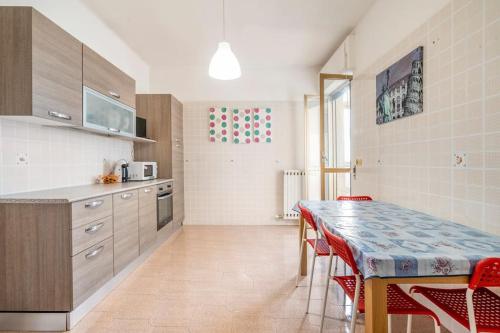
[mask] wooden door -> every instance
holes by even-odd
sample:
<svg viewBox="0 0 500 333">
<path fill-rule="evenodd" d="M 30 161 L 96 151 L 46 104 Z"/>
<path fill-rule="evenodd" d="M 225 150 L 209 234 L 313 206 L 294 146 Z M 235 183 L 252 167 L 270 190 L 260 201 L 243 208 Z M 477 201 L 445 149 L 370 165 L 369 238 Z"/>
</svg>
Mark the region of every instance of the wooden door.
<svg viewBox="0 0 500 333">
<path fill-rule="evenodd" d="M 157 195 L 156 186 L 151 186 L 149 187 L 138 189 L 139 193 L 139 246 L 140 254 L 144 253 L 156 241 L 157 231 Z"/>
<path fill-rule="evenodd" d="M 118 273 L 137 257 L 139 256 L 139 236 L 138 213 L 138 190 L 113 194 L 113 220 L 114 230 L 114 275 Z"/>
</svg>

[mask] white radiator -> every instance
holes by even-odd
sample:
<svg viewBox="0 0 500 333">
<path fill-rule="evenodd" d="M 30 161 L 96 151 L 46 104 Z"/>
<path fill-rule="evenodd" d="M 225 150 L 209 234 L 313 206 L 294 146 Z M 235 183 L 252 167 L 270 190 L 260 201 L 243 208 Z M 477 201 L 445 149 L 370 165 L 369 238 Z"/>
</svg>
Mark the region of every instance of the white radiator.
<svg viewBox="0 0 500 333">
<path fill-rule="evenodd" d="M 284 170 L 284 176 L 283 180 L 284 188 L 284 207 L 283 218 L 286 219 L 295 219 L 299 218 L 299 213 L 295 212 L 293 208 L 297 202 L 303 198 L 304 190 L 303 192 L 304 187 L 305 171 L 297 170 Z"/>
</svg>

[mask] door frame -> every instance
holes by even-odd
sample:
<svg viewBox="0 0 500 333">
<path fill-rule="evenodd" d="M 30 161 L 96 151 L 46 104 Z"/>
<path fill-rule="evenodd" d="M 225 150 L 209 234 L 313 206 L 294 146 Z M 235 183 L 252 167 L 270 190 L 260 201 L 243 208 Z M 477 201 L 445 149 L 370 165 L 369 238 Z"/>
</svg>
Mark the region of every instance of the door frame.
<svg viewBox="0 0 500 333">
<path fill-rule="evenodd" d="M 320 95 L 316 94 L 304 94 L 304 160 L 305 178 L 304 197 L 309 199 L 308 194 L 309 186 L 308 175 L 308 140 L 307 142 L 308 136 L 308 109 L 309 111 L 308 104 L 309 99 L 320 99 Z"/>
<path fill-rule="evenodd" d="M 326 168 L 324 163 L 325 149 L 324 139 L 325 131 L 324 123 L 325 103 L 324 89 L 326 80 L 347 80 L 352 81 L 353 77 L 352 75 L 342 74 L 338 74 L 320 73 L 319 77 L 320 83 L 320 164 L 321 186 L 321 200 L 325 200 L 325 187 L 326 173 L 332 174 L 339 173 L 350 173 L 352 168 Z"/>
</svg>

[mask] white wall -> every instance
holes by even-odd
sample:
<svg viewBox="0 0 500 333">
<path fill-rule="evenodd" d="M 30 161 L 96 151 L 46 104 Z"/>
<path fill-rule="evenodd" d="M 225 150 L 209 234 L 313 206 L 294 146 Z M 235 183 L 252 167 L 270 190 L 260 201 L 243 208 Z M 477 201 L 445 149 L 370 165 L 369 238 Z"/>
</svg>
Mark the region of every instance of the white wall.
<svg viewBox="0 0 500 333">
<path fill-rule="evenodd" d="M 500 235 L 500 94 L 500 0 L 471 0 L 449 1 L 432 15 L 426 18 L 403 35 L 399 32 L 389 32 L 394 22 L 387 19 L 387 13 L 377 6 L 394 2 L 385 0 L 378 2 L 356 28 L 357 37 L 385 31 L 391 42 L 372 43 L 373 53 L 371 58 L 364 54 L 359 54 L 361 45 L 357 40 L 355 71 L 352 86 L 352 159 L 363 159 L 363 165 L 358 168 L 358 175 L 352 185 L 354 194 L 369 194 L 380 200 L 392 202 Z M 424 113 L 376 126 L 375 93 L 375 76 L 383 70 L 420 45 L 424 45 Z M 453 167 L 453 155 L 457 152 L 467 153 L 466 168 Z M 419 2 L 418 8 L 425 6 Z M 410 23 L 416 23 L 408 18 Z"/>
<path fill-rule="evenodd" d="M 132 143 L 113 138 L 104 137 L 68 129 L 43 127 L 38 125 L 32 125 L 3 118 L 0 122 L 0 194 L 93 183 L 97 175 L 102 173 L 104 159 L 115 160 L 122 158 L 131 159 L 133 148 Z M 0 0 L 0 5 L 32 6 L 64 29 L 102 55 L 136 80 L 138 92 L 147 92 L 149 88 L 149 66 L 79 0 Z M 27 165 L 17 163 L 19 154 L 25 154 L 28 161 Z"/>
<path fill-rule="evenodd" d="M 352 53 L 351 63 L 348 69 L 357 72 L 361 72 L 373 63 L 374 59 L 379 58 L 398 43 L 405 37 L 417 28 L 430 17 L 447 4 L 450 0 L 421 0 L 417 1 L 409 0 L 377 0 L 357 25 L 351 34 L 353 39 L 352 43 L 348 46 Z M 326 73 L 335 73 L 346 70 L 343 62 L 344 44 L 334 52 L 330 60 L 322 67 L 321 72 Z"/>
<path fill-rule="evenodd" d="M 271 69 L 249 68 L 242 68 L 242 77 L 232 81 L 222 81 L 213 79 L 208 76 L 208 67 L 197 68 L 189 67 L 155 67 L 151 74 L 151 93 L 163 93 L 168 92 L 173 94 L 182 101 L 205 101 L 209 100 L 218 101 L 264 100 L 283 101 L 298 101 L 303 100 L 303 95 L 317 92 L 317 68 L 295 68 L 287 67 Z"/>
<path fill-rule="evenodd" d="M 125 42 L 106 25 L 91 11 L 86 6 L 82 1 L 78 0 L 0 0 L 0 6 L 32 6 L 82 42 L 90 47 L 136 80 L 136 88 L 139 93 L 147 92 L 149 88 L 149 68 L 148 64 L 126 45 Z"/>
<path fill-rule="evenodd" d="M 283 169 L 304 168 L 303 120 L 304 122 L 303 102 L 279 102 L 258 100 L 260 101 L 236 102 L 198 102 L 184 103 L 184 137 L 186 224 L 228 224 L 251 225 L 276 224 L 281 225 L 287 222 L 275 219 L 275 215 L 283 213 Z M 272 107 L 272 143 L 235 144 L 231 143 L 210 143 L 208 137 L 208 109 L 213 106 L 242 107 Z"/>
</svg>

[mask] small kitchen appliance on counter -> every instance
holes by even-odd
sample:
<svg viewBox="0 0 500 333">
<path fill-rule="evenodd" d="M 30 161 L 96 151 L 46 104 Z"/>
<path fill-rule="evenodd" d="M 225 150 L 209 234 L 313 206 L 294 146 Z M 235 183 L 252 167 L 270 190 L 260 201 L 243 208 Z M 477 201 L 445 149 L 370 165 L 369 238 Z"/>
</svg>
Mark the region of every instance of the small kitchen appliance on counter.
<svg viewBox="0 0 500 333">
<path fill-rule="evenodd" d="M 120 182 L 128 182 L 130 179 L 129 164 L 126 159 L 122 159 L 117 161 L 115 165 L 114 174 L 118 176 Z"/>
<path fill-rule="evenodd" d="M 138 181 L 151 180 L 157 178 L 157 162 L 146 162 L 138 161 L 136 162 L 129 162 L 129 179 L 131 180 Z"/>
</svg>

